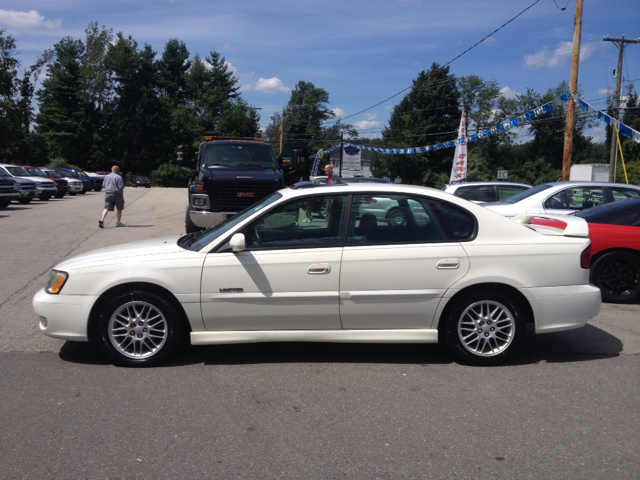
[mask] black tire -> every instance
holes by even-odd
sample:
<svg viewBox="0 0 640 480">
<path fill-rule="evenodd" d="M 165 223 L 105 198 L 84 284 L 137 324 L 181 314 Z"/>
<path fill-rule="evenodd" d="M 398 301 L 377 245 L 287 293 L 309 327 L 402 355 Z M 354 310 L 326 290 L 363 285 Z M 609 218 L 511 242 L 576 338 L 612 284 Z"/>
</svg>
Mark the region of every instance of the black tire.
<svg viewBox="0 0 640 480">
<path fill-rule="evenodd" d="M 43 194 L 38 197 L 38 199 L 42 201 L 46 201 L 50 200 L 51 196 L 50 194 Z"/>
<path fill-rule="evenodd" d="M 11 201 L 12 200 L 0 200 L 0 209 L 4 209 L 8 207 Z"/>
<path fill-rule="evenodd" d="M 167 359 L 185 340 L 186 330 L 180 315 L 172 304 L 154 293 L 138 290 L 120 295 L 112 300 L 104 309 L 99 319 L 98 328 L 98 340 L 102 348 L 115 364 L 126 367 L 148 367 L 157 365 Z"/>
<path fill-rule="evenodd" d="M 189 215 L 189 208 L 188 206 L 186 211 L 185 218 L 185 225 L 186 233 L 192 233 L 202 231 L 205 229 L 200 227 L 199 227 L 194 224 L 191 219 Z"/>
<path fill-rule="evenodd" d="M 92 189 L 94 190 L 92 191 L 99 192 L 102 190 L 102 187 L 96 187 Z"/>
<path fill-rule="evenodd" d="M 150 185 L 147 185 L 146 188 L 150 188 Z"/>
<path fill-rule="evenodd" d="M 137 185 L 135 184 L 132 185 L 133 188 L 137 188 Z"/>
<path fill-rule="evenodd" d="M 79 192 L 78 193 L 83 195 L 87 193 L 87 191 L 85 190 L 83 190 Z"/>
<path fill-rule="evenodd" d="M 69 195 L 72 196 L 76 196 L 78 192 L 69 192 Z"/>
<path fill-rule="evenodd" d="M 518 305 L 505 295 L 488 291 L 480 291 L 454 300 L 455 304 L 443 321 L 441 333 L 453 355 L 460 363 L 479 366 L 487 366 L 501 364 L 517 350 L 525 331 L 525 324 L 522 314 Z"/>
<path fill-rule="evenodd" d="M 55 196 L 55 198 L 60 199 L 64 197 L 65 193 L 56 193 Z"/>
<path fill-rule="evenodd" d="M 611 252 L 601 256 L 595 261 L 591 267 L 591 282 L 601 290 L 602 300 L 609 303 L 633 303 L 640 299 L 640 255 L 634 254 L 630 252 Z"/>
<path fill-rule="evenodd" d="M 404 213 L 400 208 L 397 207 L 390 209 L 386 216 L 387 224 L 391 227 L 403 227 L 407 225 L 407 220 Z"/>
<path fill-rule="evenodd" d="M 32 198 L 22 198 L 17 201 L 21 204 L 29 204 L 32 200 Z"/>
</svg>

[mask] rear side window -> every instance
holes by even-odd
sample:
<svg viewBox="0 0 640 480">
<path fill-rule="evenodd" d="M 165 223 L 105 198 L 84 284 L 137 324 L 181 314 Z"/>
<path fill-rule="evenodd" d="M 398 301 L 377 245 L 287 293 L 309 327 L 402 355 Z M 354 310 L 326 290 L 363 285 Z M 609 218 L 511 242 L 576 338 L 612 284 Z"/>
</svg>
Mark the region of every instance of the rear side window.
<svg viewBox="0 0 640 480">
<path fill-rule="evenodd" d="M 497 200 L 493 185 L 475 185 L 471 186 L 459 187 L 454 193 L 454 195 L 470 201 L 487 202 L 493 202 Z"/>
<path fill-rule="evenodd" d="M 544 205 L 546 209 L 555 209 L 582 210 L 598 206 L 605 203 L 604 192 L 602 187 L 572 187 L 564 190 L 546 200 Z"/>
<path fill-rule="evenodd" d="M 622 187 L 608 187 L 608 188 L 612 195 L 614 201 L 622 200 L 636 197 L 640 195 L 640 190 Z"/>
<path fill-rule="evenodd" d="M 440 223 L 444 230 L 449 240 L 456 241 L 469 241 L 474 239 L 477 233 L 477 223 L 475 217 L 467 211 L 457 206 L 444 201 L 430 200 L 429 203 L 436 218 Z"/>
</svg>

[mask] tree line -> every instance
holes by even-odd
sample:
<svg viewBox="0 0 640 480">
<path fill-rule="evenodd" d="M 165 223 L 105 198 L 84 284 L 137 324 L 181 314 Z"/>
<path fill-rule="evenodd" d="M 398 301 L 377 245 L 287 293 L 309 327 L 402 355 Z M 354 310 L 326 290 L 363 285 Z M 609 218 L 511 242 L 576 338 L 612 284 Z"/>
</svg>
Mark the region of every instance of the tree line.
<svg viewBox="0 0 640 480">
<path fill-rule="evenodd" d="M 472 75 L 457 77 L 435 63 L 427 70 L 419 73 L 407 95 L 395 106 L 381 138 L 362 138 L 351 124 L 342 123 L 330 108 L 329 93 L 308 81 L 297 82 L 287 103 L 261 133 L 259 110 L 242 98 L 238 81 L 220 54 L 212 49 L 206 57 L 191 55 L 183 41 L 170 38 L 160 56 L 147 44 L 141 46 L 133 38 L 91 22 L 85 31 L 85 39 L 63 38 L 20 74 L 15 40 L 0 29 L 0 152 L 4 161 L 37 165 L 74 166 L 88 170 L 107 170 L 115 163 L 125 172 L 152 175 L 155 183 L 167 186 L 184 186 L 187 176 L 174 164 L 176 145 L 186 145 L 188 153 L 193 153 L 205 135 L 264 137 L 278 154 L 281 137 L 285 145 L 295 142 L 305 142 L 311 153 L 334 146 L 342 134 L 349 141 L 387 148 L 431 145 L 456 138 L 462 106 L 467 111 L 468 129 L 484 129 L 510 119 L 551 100 L 568 90 L 564 82 L 542 95 L 530 89 L 513 99 L 503 96 L 497 82 Z M 509 171 L 509 179 L 534 184 L 560 178 L 564 132 L 564 111 L 557 109 L 535 119 L 524 128 L 531 139 L 521 143 L 513 132 L 503 132 L 469 145 L 469 180 L 494 180 L 498 169 Z M 374 155 L 373 170 L 376 176 L 401 179 L 406 183 L 439 187 L 448 181 L 453 155 L 452 148 L 419 155 Z M 578 115 L 573 150 L 573 163 L 608 163 L 608 146 L 594 143 L 584 133 L 592 119 Z M 623 122 L 639 130 L 636 95 L 632 91 Z M 624 141 L 625 158 L 638 159 L 638 144 Z M 612 141 L 609 128 L 607 142 Z"/>
</svg>

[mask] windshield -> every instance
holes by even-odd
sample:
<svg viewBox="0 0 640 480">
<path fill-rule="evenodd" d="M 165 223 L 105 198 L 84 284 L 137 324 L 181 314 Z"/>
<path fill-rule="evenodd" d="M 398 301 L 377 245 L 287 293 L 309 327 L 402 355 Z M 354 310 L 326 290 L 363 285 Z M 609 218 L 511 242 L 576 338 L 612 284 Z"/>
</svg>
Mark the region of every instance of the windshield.
<svg viewBox="0 0 640 480">
<path fill-rule="evenodd" d="M 20 167 L 14 166 L 6 166 L 8 167 L 4 167 L 13 175 L 18 176 L 30 176 L 30 175 L 27 171 Z"/>
<path fill-rule="evenodd" d="M 29 171 L 30 175 L 35 176 L 41 176 L 46 177 L 50 175 L 46 173 L 38 168 L 31 167 L 28 171 Z"/>
<path fill-rule="evenodd" d="M 54 178 L 63 178 L 57 173 L 52 171 L 48 171 L 44 172 L 44 171 L 42 172 L 46 174 L 46 176 Z"/>
<path fill-rule="evenodd" d="M 552 185 L 548 184 L 542 184 L 531 188 L 518 193 L 502 201 L 502 203 L 516 203 L 537 193 L 552 187 Z"/>
<path fill-rule="evenodd" d="M 222 166 L 236 168 L 243 168 L 248 167 L 272 169 L 277 168 L 277 162 L 270 144 L 248 143 L 241 143 L 224 144 L 210 144 L 206 145 L 202 159 L 202 166 Z"/>
<path fill-rule="evenodd" d="M 199 251 L 217 238 L 223 235 L 237 225 L 256 212 L 264 208 L 283 196 L 277 192 L 266 198 L 263 199 L 242 211 L 228 218 L 221 223 L 213 227 L 202 232 L 197 232 L 186 235 L 180 238 L 178 242 L 178 246 L 191 251 Z"/>
</svg>

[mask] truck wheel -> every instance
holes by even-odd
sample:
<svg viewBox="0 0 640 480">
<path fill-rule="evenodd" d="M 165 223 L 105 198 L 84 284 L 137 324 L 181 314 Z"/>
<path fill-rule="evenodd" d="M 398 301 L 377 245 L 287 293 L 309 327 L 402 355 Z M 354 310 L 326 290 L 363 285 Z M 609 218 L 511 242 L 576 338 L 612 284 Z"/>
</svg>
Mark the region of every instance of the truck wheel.
<svg viewBox="0 0 640 480">
<path fill-rule="evenodd" d="M 4 209 L 7 208 L 11 201 L 9 200 L 0 200 L 0 209 Z"/>
<path fill-rule="evenodd" d="M 17 201 L 21 204 L 27 204 L 31 202 L 32 200 L 32 198 L 22 198 Z"/>
<path fill-rule="evenodd" d="M 39 200 L 44 201 L 48 201 L 51 197 L 52 196 L 48 193 L 46 194 L 41 194 L 38 198 Z"/>
<path fill-rule="evenodd" d="M 195 225 L 192 221 L 189 215 L 189 207 L 187 207 L 185 218 L 185 223 L 186 233 L 192 233 L 197 232 L 205 230 L 204 229 Z"/>
</svg>

